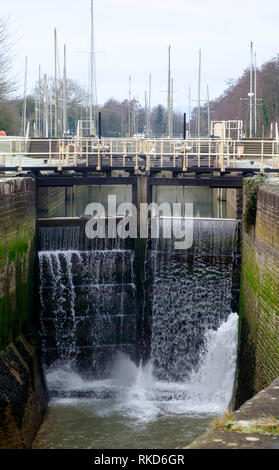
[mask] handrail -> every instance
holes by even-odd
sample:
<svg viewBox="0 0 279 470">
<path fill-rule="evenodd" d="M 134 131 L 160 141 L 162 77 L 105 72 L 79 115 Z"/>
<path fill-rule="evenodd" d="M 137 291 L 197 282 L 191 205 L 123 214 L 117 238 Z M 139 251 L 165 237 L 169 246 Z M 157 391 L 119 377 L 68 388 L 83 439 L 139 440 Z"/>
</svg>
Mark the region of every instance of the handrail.
<svg viewBox="0 0 279 470">
<path fill-rule="evenodd" d="M 251 167 L 250 159 L 254 159 L 263 172 L 266 165 L 271 168 L 279 169 L 279 146 L 277 141 L 269 139 L 244 139 L 240 140 L 213 138 L 189 138 L 185 141 L 181 139 L 169 138 L 155 139 L 136 139 L 104 138 L 100 139 L 92 137 L 86 138 L 23 139 L 7 137 L 0 137 L 0 156 L 5 163 L 0 163 L 1 167 L 17 168 L 20 172 L 24 167 L 37 166 L 48 168 L 58 167 L 59 171 L 65 168 L 73 166 L 95 166 L 97 171 L 102 171 L 103 167 L 120 168 L 132 167 L 137 171 L 143 167 L 147 170 L 154 168 L 177 168 L 184 172 L 191 167 L 205 167 L 219 169 L 223 172 L 227 168 L 237 168 L 237 159 L 241 162 L 240 166 L 244 166 L 248 162 Z"/>
</svg>

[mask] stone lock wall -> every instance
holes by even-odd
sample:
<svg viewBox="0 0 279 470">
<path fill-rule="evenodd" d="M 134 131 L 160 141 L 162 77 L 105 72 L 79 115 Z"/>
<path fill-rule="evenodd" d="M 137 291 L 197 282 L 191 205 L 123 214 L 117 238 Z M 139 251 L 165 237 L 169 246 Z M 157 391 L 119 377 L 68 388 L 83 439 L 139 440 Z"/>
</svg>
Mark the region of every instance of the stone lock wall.
<svg viewBox="0 0 279 470">
<path fill-rule="evenodd" d="M 259 189 L 258 194 L 256 224 L 248 229 L 243 228 L 242 266 L 241 275 L 240 310 L 240 347 L 239 351 L 237 389 L 235 400 L 235 407 L 239 406 L 246 400 L 270 384 L 279 374 L 279 185 L 265 184 Z M 244 199 L 244 207 L 247 194 Z"/>
<path fill-rule="evenodd" d="M 33 285 L 35 250 L 35 190 L 34 181 L 30 178 L 15 178 L 11 179 L 0 180 L 0 351 L 4 348 L 31 324 L 33 313 Z"/>
<path fill-rule="evenodd" d="M 43 377 L 40 360 L 38 356 L 38 345 L 26 340 L 24 336 L 19 336 L 16 340 L 0 353 L 0 449 L 31 449 L 32 445 L 40 426 L 47 407 L 47 401 L 48 397 Z"/>
<path fill-rule="evenodd" d="M 2 178 L 0 182 L 0 449 L 30 448 L 40 426 L 47 404 L 47 395 L 43 375 L 40 364 L 40 350 L 36 337 L 36 317 L 34 308 L 35 235 L 36 216 L 35 197 L 35 182 L 30 178 Z"/>
</svg>

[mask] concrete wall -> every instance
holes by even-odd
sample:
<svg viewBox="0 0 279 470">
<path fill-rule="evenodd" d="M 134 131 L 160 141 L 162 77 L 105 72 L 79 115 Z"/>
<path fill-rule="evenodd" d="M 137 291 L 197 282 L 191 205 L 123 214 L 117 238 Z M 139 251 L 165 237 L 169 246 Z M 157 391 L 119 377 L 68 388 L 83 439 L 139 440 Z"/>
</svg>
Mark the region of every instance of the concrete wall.
<svg viewBox="0 0 279 470">
<path fill-rule="evenodd" d="M 86 186 L 76 186 L 67 188 L 59 187 L 39 187 L 37 191 L 37 216 L 42 218 L 53 217 L 73 217 L 82 215 L 89 200 L 90 187 Z"/>
<path fill-rule="evenodd" d="M 31 178 L 13 178 L 9 179 L 0 179 L 0 449 L 30 448 L 41 423 L 44 412 L 46 408 L 47 400 L 43 376 L 40 366 L 39 348 L 36 344 L 34 301 L 35 238 L 35 184 Z"/>
<path fill-rule="evenodd" d="M 228 211 L 230 207 L 235 213 L 237 218 L 241 218 L 242 214 L 243 206 L 243 189 L 231 188 L 226 190 L 226 196 L 227 203 L 228 207 Z"/>
<path fill-rule="evenodd" d="M 219 201 L 227 202 L 227 218 L 233 218 L 235 217 L 240 219 L 242 215 L 243 205 L 243 190 L 238 188 L 218 188 L 213 190 L 215 198 Z"/>
<path fill-rule="evenodd" d="M 279 185 L 266 184 L 262 186 L 258 192 L 256 224 L 248 229 L 243 229 L 242 264 L 240 302 L 240 343 L 237 388 L 235 403 L 236 407 L 240 406 L 243 402 L 270 384 L 279 374 Z M 244 208 L 247 195 L 245 193 L 244 202 Z"/>
<path fill-rule="evenodd" d="M 41 217 L 57 217 L 65 215 L 65 205 L 66 197 L 70 197 L 69 194 L 69 190 L 66 194 L 66 188 L 52 187 L 42 187 L 38 188 L 37 199 L 37 203 L 38 215 Z"/>
</svg>

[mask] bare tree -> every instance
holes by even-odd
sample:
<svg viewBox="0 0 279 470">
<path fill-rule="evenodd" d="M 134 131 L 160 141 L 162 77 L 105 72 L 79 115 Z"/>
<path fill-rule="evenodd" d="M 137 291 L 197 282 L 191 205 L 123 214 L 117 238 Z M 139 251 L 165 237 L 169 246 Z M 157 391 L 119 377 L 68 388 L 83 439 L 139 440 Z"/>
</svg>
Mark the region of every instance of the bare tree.
<svg viewBox="0 0 279 470">
<path fill-rule="evenodd" d="M 12 63 L 11 44 L 9 41 L 8 30 L 8 22 L 5 18 L 0 18 L 0 102 L 8 98 L 10 94 L 14 91 L 15 85 L 13 78 L 11 78 L 11 67 Z"/>
</svg>

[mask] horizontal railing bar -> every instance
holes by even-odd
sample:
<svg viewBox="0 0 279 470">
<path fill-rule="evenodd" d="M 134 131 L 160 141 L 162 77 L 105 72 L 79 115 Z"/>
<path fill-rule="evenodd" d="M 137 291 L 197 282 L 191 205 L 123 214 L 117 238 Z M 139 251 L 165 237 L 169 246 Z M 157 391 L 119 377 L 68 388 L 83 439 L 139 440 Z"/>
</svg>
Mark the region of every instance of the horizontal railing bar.
<svg viewBox="0 0 279 470">
<path fill-rule="evenodd" d="M 243 167 L 238 171 L 249 171 L 246 160 L 256 160 L 260 166 L 260 170 L 255 167 L 250 169 L 254 173 L 258 171 L 279 173 L 279 142 L 272 139 L 250 139 L 234 140 L 230 138 L 222 139 L 216 137 L 212 138 L 188 138 L 184 140 L 180 138 L 153 138 L 149 139 L 97 137 L 45 138 L 27 139 L 20 137 L 0 137 L 0 167 L 2 172 L 14 171 L 19 173 L 24 170 L 31 171 L 46 171 L 50 169 L 60 172 L 66 169 L 77 172 L 83 167 L 89 170 L 100 172 L 110 170 L 125 170 L 129 171 L 143 169 L 157 171 L 163 170 L 178 171 L 185 173 L 197 168 L 202 171 L 206 168 L 204 164 L 207 159 L 207 167 L 223 173 L 227 170 L 232 171 L 236 169 L 239 160 L 243 160 Z M 36 167 L 35 162 L 39 160 L 44 160 L 44 164 Z M 28 165 L 28 159 L 35 163 L 32 167 Z M 269 166 L 265 160 L 271 160 Z"/>
</svg>

